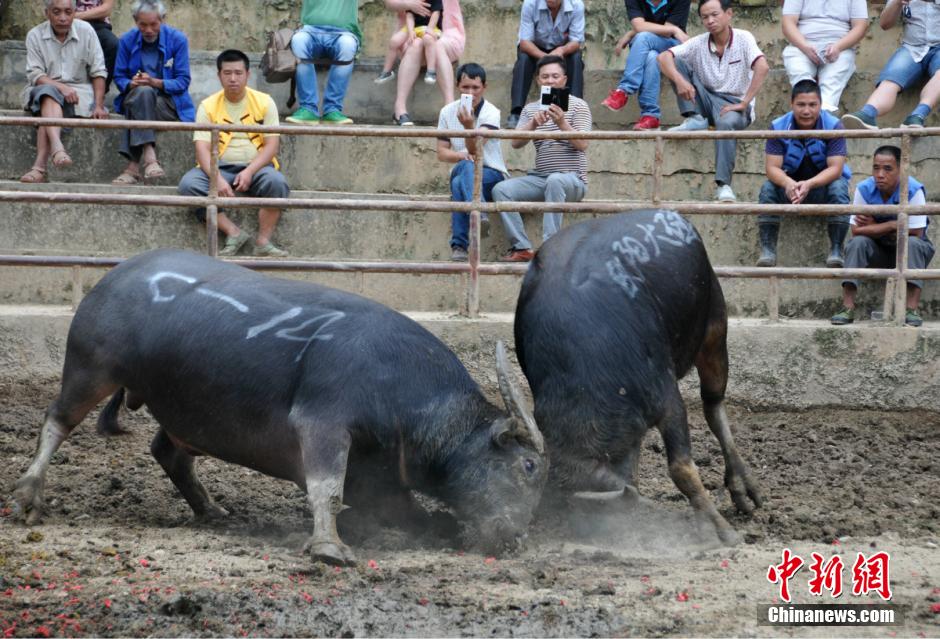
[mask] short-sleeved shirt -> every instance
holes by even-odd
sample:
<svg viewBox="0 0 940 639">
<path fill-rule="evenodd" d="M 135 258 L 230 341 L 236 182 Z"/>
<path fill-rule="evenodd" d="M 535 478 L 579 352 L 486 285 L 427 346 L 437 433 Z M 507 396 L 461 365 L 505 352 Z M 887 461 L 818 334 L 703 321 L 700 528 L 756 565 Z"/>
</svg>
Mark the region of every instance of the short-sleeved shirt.
<svg viewBox="0 0 940 639">
<path fill-rule="evenodd" d="M 798 28 L 801 34 L 810 42 L 820 44 L 827 44 L 837 41 L 846 35 L 851 28 L 851 20 L 858 19 L 868 19 L 868 12 L 865 0 L 785 0 L 782 14 L 798 16 Z"/>
<path fill-rule="evenodd" d="M 927 54 L 931 47 L 940 45 L 940 4 L 918 0 L 911 0 L 910 4 L 902 10 L 901 16 L 904 26 L 902 38 L 902 44 L 911 54 L 915 62 L 920 62 Z M 896 2 L 901 0 L 892 0 Z"/>
<path fill-rule="evenodd" d="M 246 132 L 233 132 L 232 137 L 224 153 L 219 158 L 221 163 L 247 165 L 258 155 L 259 151 Z M 246 111 L 246 98 L 238 103 L 232 103 L 225 99 L 225 105 L 230 119 L 238 124 Z M 263 126 L 279 126 L 279 119 L 276 102 L 268 95 L 268 104 L 263 122 Z M 196 116 L 196 123 L 212 123 L 204 107 L 201 103 Z M 196 131 L 193 136 L 194 141 L 211 142 L 211 133 L 207 131 Z M 280 134 L 264 133 L 264 137 L 278 137 Z"/>
<path fill-rule="evenodd" d="M 81 13 L 99 7 L 103 2 L 103 0 L 76 0 L 76 13 Z M 110 24 L 111 22 L 110 17 L 104 17 L 103 22 Z"/>
<path fill-rule="evenodd" d="M 750 32 L 732 28 L 730 38 L 723 54 L 719 56 L 709 33 L 703 33 L 669 49 L 676 59 L 683 61 L 706 88 L 713 92 L 730 95 L 740 99 L 744 97 L 751 83 L 753 64 L 764 55 L 758 46 L 754 37 Z"/>
<path fill-rule="evenodd" d="M 686 30 L 690 8 L 691 0 L 661 0 L 656 6 L 653 0 L 624 0 L 627 16 L 630 21 L 636 18 L 642 18 L 648 22 L 662 25 L 667 22 L 678 27 L 684 31 Z"/>
<path fill-rule="evenodd" d="M 927 227 L 927 215 L 910 215 L 908 219 L 909 225 L 909 229 L 918 229 Z M 910 200 L 908 204 L 915 205 L 925 205 L 926 201 L 923 189 L 919 189 Z M 856 186 L 852 205 L 860 207 L 868 205 Z M 856 215 L 852 214 L 849 221 L 850 225 L 855 225 Z"/>
<path fill-rule="evenodd" d="M 505 165 L 499 139 L 489 137 L 485 142 L 483 148 L 483 165 L 500 172 L 508 178 L 509 173 Z M 483 99 L 475 112 L 475 127 L 480 128 L 487 128 L 495 130 L 500 129 L 501 113 L 496 106 Z M 457 117 L 461 102 L 458 100 L 444 106 L 440 111 L 438 125 L 438 130 L 465 130 Z M 441 137 L 449 142 L 453 150 L 458 152 L 466 150 L 466 139 L 461 137 Z"/>
<path fill-rule="evenodd" d="M 94 93 L 91 80 L 96 77 L 107 78 L 107 71 L 101 46 L 93 27 L 81 20 L 74 20 L 64 42 L 59 42 L 49 22 L 47 21 L 31 29 L 26 36 L 27 64 L 26 73 L 29 84 L 24 91 L 22 97 L 23 107 L 27 108 L 30 91 L 40 77 L 44 76 L 68 85 L 77 92 L 80 101 L 75 106 L 75 114 L 80 117 L 87 117 L 91 115 L 94 104 Z"/>
<path fill-rule="evenodd" d="M 533 140 L 536 151 L 535 172 L 544 175 L 560 172 L 574 172 L 587 185 L 587 163 L 586 152 L 575 148 L 569 140 L 545 140 Z M 592 116 L 588 104 L 583 100 L 574 96 L 569 96 L 569 110 L 565 114 L 565 119 L 575 131 L 590 131 L 592 127 Z M 521 114 L 517 128 L 523 128 L 539 109 L 541 102 L 535 101 L 526 105 Z M 535 130 L 540 132 L 561 131 L 554 121 L 550 119 Z"/>
<path fill-rule="evenodd" d="M 799 181 L 810 179 L 820 173 L 820 169 L 813 163 L 807 152 L 799 168 L 787 175 L 793 179 Z M 830 138 L 823 141 L 826 145 L 826 157 L 840 156 L 847 157 L 847 144 L 845 138 Z M 786 147 L 783 139 L 775 138 L 768 138 L 765 145 L 765 155 L 784 156 L 786 153 Z M 837 121 L 832 130 L 844 130 L 841 121 Z M 804 138 L 792 140 L 797 143 L 804 143 L 811 139 Z"/>
<path fill-rule="evenodd" d="M 430 6 L 429 10 L 432 12 L 441 12 L 437 22 L 437 28 L 441 30 L 443 23 L 443 0 L 430 0 Z M 426 16 L 422 16 L 418 14 L 412 14 L 414 18 L 414 22 L 415 26 L 427 26 L 430 21 L 430 15 Z"/>
<path fill-rule="evenodd" d="M 524 0 L 522 10 L 519 33 L 519 41 L 525 40 L 530 41 L 543 50 L 550 50 L 572 41 L 584 43 L 585 39 L 585 11 L 583 0 L 562 0 L 557 16 L 554 20 L 545 0 Z"/>
</svg>

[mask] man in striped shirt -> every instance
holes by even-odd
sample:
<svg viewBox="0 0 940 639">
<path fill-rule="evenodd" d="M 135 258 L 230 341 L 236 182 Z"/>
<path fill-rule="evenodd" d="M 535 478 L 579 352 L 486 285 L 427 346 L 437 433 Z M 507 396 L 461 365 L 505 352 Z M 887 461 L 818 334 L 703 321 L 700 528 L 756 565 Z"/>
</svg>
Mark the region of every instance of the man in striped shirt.
<svg viewBox="0 0 940 639">
<path fill-rule="evenodd" d="M 493 188 L 493 201 L 579 202 L 585 196 L 587 185 L 587 167 L 586 150 L 589 142 L 584 139 L 558 140 L 545 139 L 534 141 L 536 152 L 535 167 L 525 176 L 504 180 Z M 516 129 L 522 131 L 591 131 L 592 117 L 588 104 L 578 97 L 570 96 L 567 112 L 556 103 L 544 109 L 540 100 L 527 104 L 523 109 Z M 534 256 L 532 244 L 526 234 L 522 218 L 518 211 L 500 214 L 511 246 L 508 252 L 500 261 L 527 262 Z M 565 61 L 559 56 L 550 55 L 542 58 L 537 65 L 537 77 L 540 87 L 564 88 L 567 84 Z M 543 216 L 543 243 L 559 230 L 563 219 L 563 213 L 545 212 Z M 522 148 L 528 143 L 528 139 L 515 139 L 511 141 L 513 148 Z"/>
</svg>

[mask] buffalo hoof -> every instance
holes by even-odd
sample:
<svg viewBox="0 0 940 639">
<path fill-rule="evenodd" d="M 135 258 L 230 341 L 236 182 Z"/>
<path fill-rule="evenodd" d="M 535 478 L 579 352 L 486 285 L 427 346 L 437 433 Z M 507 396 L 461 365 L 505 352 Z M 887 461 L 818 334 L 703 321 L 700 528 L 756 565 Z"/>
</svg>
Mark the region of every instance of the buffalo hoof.
<svg viewBox="0 0 940 639">
<path fill-rule="evenodd" d="M 212 524 L 226 519 L 230 514 L 227 510 L 216 504 L 211 503 L 208 504 L 203 512 L 195 514 L 191 521 L 194 525 L 203 525 Z"/>
<path fill-rule="evenodd" d="M 758 488 L 748 475 L 745 474 L 740 477 L 736 477 L 726 480 L 726 486 L 729 491 L 733 502 L 738 511 L 746 515 L 751 515 L 755 508 L 760 508 L 763 502 L 763 499 Z"/>
<path fill-rule="evenodd" d="M 730 547 L 739 545 L 742 541 L 742 537 L 729 525 L 725 526 L 717 526 L 716 531 L 719 538 L 724 545 Z"/>
<path fill-rule="evenodd" d="M 38 524 L 41 520 L 44 503 L 43 492 L 43 481 L 36 477 L 27 475 L 22 477 L 16 482 L 13 497 L 19 512 L 23 515 L 25 523 L 30 526 Z"/>
<path fill-rule="evenodd" d="M 352 550 L 344 544 L 326 541 L 308 541 L 305 545 L 303 550 L 310 555 L 313 560 L 336 566 L 354 566 L 357 562 L 356 558 Z"/>
</svg>

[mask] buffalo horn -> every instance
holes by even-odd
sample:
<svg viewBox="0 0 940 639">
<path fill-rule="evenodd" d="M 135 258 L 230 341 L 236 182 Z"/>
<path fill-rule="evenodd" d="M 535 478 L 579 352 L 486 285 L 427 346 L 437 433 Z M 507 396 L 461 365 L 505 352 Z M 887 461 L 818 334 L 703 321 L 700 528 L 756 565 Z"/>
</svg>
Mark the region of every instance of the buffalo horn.
<svg viewBox="0 0 940 639">
<path fill-rule="evenodd" d="M 514 434 L 521 436 L 530 441 L 539 454 L 544 454 L 544 440 L 531 413 L 527 410 L 521 394 L 511 378 L 508 359 L 505 347 L 501 340 L 496 343 L 496 353 L 497 375 L 500 390 L 506 409 L 514 419 L 514 426 L 517 430 Z"/>
</svg>

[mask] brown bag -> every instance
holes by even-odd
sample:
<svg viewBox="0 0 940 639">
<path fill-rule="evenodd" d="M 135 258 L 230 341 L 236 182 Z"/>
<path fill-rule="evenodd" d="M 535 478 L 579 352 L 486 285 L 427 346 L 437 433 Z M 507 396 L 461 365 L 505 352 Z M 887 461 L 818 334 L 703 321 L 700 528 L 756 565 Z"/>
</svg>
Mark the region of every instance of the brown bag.
<svg viewBox="0 0 940 639">
<path fill-rule="evenodd" d="M 295 73 L 298 61 L 291 49 L 290 43 L 295 30 L 284 28 L 268 33 L 267 42 L 260 66 L 262 74 L 266 82 L 273 83 L 291 82 L 289 98 L 287 102 L 288 109 L 292 107 L 295 101 Z"/>
</svg>

